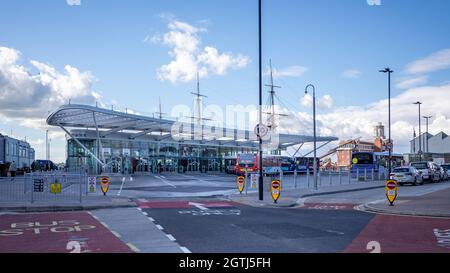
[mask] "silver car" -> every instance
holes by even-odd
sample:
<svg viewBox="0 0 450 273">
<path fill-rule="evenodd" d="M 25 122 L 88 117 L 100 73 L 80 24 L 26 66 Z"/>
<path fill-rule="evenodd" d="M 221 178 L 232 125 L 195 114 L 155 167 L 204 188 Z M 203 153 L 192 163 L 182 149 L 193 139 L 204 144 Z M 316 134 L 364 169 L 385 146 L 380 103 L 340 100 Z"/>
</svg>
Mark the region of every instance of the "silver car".
<svg viewBox="0 0 450 273">
<path fill-rule="evenodd" d="M 414 185 L 421 184 L 422 186 L 423 182 L 422 173 L 415 168 L 416 167 L 408 166 L 404 166 L 406 167 L 401 167 L 395 168 L 391 174 L 391 177 L 396 180 L 399 185 L 410 184 Z"/>
<path fill-rule="evenodd" d="M 448 172 L 442 165 L 439 167 L 440 173 L 440 175 L 441 181 L 445 181 L 449 179 Z"/>
<path fill-rule="evenodd" d="M 436 182 L 440 181 L 440 173 L 436 164 L 432 162 L 428 161 L 421 161 L 419 162 L 412 162 L 410 165 L 415 168 L 419 171 L 421 172 L 423 180 L 428 180 L 431 182 Z"/>
<path fill-rule="evenodd" d="M 444 164 L 441 165 L 441 166 L 444 170 L 445 171 L 446 171 L 448 179 L 449 177 L 450 179 L 450 164 L 448 163 Z"/>
</svg>

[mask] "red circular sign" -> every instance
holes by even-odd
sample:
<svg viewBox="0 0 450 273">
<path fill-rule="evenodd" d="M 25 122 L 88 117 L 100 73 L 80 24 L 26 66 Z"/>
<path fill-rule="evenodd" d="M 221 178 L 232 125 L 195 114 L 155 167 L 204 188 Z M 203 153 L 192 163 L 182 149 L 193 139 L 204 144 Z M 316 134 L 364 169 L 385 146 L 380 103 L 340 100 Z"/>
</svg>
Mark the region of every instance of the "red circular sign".
<svg viewBox="0 0 450 273">
<path fill-rule="evenodd" d="M 240 183 L 244 183 L 244 178 L 240 177 L 238 179 L 239 184 Z"/>
<path fill-rule="evenodd" d="M 280 186 L 280 183 L 276 181 L 272 183 L 272 187 L 276 189 L 277 188 Z"/>
<path fill-rule="evenodd" d="M 396 183 L 392 182 L 388 182 L 387 185 L 388 188 L 391 189 L 395 189 L 396 187 Z"/>
<path fill-rule="evenodd" d="M 101 182 L 102 183 L 107 184 L 105 183 L 109 183 L 109 181 L 108 177 L 104 177 L 106 176 L 102 177 Z"/>
</svg>

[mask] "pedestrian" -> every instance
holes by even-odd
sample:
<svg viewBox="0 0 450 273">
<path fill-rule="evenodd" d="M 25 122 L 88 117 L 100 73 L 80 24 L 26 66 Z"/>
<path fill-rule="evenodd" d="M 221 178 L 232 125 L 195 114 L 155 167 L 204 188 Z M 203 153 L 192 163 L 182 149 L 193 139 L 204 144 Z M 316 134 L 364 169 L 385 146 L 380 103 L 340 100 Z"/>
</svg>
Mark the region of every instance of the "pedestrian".
<svg viewBox="0 0 450 273">
<path fill-rule="evenodd" d="M 15 177 L 16 175 L 17 167 L 16 169 L 15 161 L 14 161 L 10 164 L 9 169 L 9 171 L 11 175 L 11 177 Z"/>
</svg>

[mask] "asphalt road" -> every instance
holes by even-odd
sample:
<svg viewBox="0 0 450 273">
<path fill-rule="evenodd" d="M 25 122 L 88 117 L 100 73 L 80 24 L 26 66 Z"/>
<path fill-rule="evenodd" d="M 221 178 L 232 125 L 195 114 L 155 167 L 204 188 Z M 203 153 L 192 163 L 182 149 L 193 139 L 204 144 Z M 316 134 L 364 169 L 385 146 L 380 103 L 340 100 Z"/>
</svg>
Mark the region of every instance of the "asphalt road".
<svg viewBox="0 0 450 273">
<path fill-rule="evenodd" d="M 351 210 L 336 211 L 330 210 L 323 210 L 256 208 L 232 203 L 228 206 L 198 208 L 194 206 L 188 207 L 179 202 L 175 203 L 168 201 L 142 209 L 160 225 L 168 233 L 175 237 L 178 243 L 186 247 L 192 252 L 198 253 L 225 252 L 229 253 L 252 252 L 342 252 L 361 231 L 375 215 Z"/>
</svg>

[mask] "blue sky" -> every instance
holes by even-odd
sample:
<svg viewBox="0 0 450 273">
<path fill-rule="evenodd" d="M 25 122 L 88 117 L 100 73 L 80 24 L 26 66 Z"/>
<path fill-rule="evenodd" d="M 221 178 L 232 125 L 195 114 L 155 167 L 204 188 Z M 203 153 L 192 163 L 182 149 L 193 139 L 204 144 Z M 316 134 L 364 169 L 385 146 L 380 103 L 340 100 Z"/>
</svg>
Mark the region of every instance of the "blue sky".
<svg viewBox="0 0 450 273">
<path fill-rule="evenodd" d="M 39 1 L 1 0 L 0 5 L 0 46 L 16 50 L 22 54 L 15 64 L 23 66 L 32 74 L 43 72 L 28 62 L 34 60 L 47 65 L 64 75 L 66 65 L 76 68 L 80 73 L 87 73 L 84 78 L 88 82 L 82 86 L 101 95 L 100 101 L 106 105 L 115 104 L 115 108 L 130 108 L 145 114 L 155 111 L 160 95 L 166 112 L 179 103 L 192 105 L 192 92 L 195 88 L 195 80 L 163 80 L 157 76 L 159 69 L 175 59 L 168 53 L 174 48 L 161 40 L 169 30 L 170 23 L 181 22 L 197 29 L 191 35 L 198 43 L 197 54 L 201 54 L 206 46 L 216 49 L 219 54 L 225 54 L 233 60 L 222 73 L 214 73 L 215 66 L 209 65 L 207 75 L 202 76 L 201 87 L 208 96 L 206 103 L 222 105 L 239 103 L 256 104 L 258 100 L 257 1 L 219 0 L 117 1 L 81 0 L 79 5 L 69 5 L 65 0 Z M 399 146 L 399 151 L 407 151 L 407 136 L 412 135 L 412 127 L 417 126 L 414 115 L 407 115 L 409 103 L 400 100 L 412 98 L 438 88 L 449 99 L 447 88 L 449 78 L 448 52 L 442 50 L 450 48 L 450 38 L 448 34 L 450 2 L 445 0 L 422 1 L 416 0 L 382 0 L 381 5 L 371 6 L 364 0 L 283 0 L 279 1 L 263 1 L 263 56 L 265 69 L 270 57 L 279 75 L 275 80 L 281 87 L 278 94 L 291 110 L 310 116 L 311 108 L 302 92 L 307 83 L 315 83 L 318 98 L 328 94 L 327 103 L 319 109 L 323 125 L 322 134 L 334 134 L 342 138 L 363 136 L 370 138 L 370 128 L 377 120 L 386 123 L 387 117 L 384 113 L 372 114 L 386 97 L 386 76 L 377 72 L 388 65 L 394 69 L 392 96 L 400 98 L 398 108 L 403 110 L 392 120 L 397 123 L 395 129 L 407 131 L 393 135 Z M 18 123 L 14 119 L 23 117 L 0 111 L 0 116 L 8 117 L 0 125 L 0 131 L 9 134 L 12 128 L 16 137 L 34 140 L 40 157 L 44 155 L 42 140 L 45 135 L 44 127 L 31 126 L 32 122 Z M 446 126 L 450 124 L 450 111 L 430 106 L 437 102 L 430 101 L 425 111 L 437 118 L 434 129 L 450 132 Z M 55 134 L 55 148 L 51 156 L 62 160 L 64 148 L 61 134 Z M 340 120 L 356 115 L 350 119 L 371 125 L 352 128 L 351 121 L 339 125 Z M 0 102 L 7 103 L 5 87 L 0 79 Z M 333 123 L 346 130 L 335 132 Z M 68 95 L 63 97 L 77 101 L 77 96 Z M 302 132 L 309 132 L 309 128 L 300 128 Z M 44 112 L 53 110 L 51 104 Z"/>
</svg>

